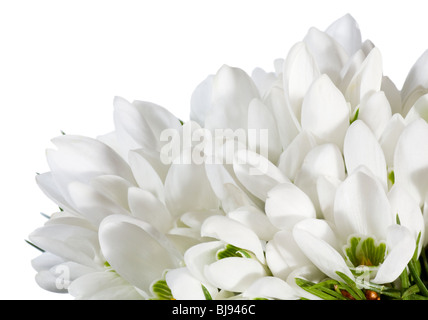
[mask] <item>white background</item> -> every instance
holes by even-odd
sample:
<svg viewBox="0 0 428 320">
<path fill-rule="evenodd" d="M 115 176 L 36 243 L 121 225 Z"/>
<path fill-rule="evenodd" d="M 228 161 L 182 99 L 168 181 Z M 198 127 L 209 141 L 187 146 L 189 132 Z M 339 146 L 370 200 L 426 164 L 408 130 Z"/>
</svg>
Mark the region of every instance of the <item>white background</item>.
<svg viewBox="0 0 428 320">
<path fill-rule="evenodd" d="M 195 86 L 208 75 L 214 73 L 224 64 L 241 68 L 250 73 L 256 66 L 272 72 L 274 58 L 284 58 L 292 45 L 303 38 L 311 25 L 323 30 L 335 20 L 350 12 L 358 22 L 364 39 L 371 39 L 383 54 L 384 71 L 400 89 L 408 71 L 415 61 L 428 47 L 428 21 L 424 1 L 365 0 L 353 1 L 220 0 L 174 0 L 130 1 L 88 0 L 84 1 L 40 0 L 0 0 L 0 146 L 2 151 L 0 158 L 0 299 L 70 299 L 67 295 L 53 294 L 40 289 L 35 282 L 30 262 L 39 252 L 24 242 L 30 232 L 42 225 L 45 220 L 38 212 L 51 213 L 57 209 L 39 190 L 34 181 L 35 173 L 48 171 L 45 159 L 45 149 L 51 147 L 50 140 L 62 132 L 95 137 L 113 130 L 112 101 L 116 94 L 130 100 L 146 100 L 162 105 L 184 120 L 188 119 L 190 97 Z"/>
</svg>

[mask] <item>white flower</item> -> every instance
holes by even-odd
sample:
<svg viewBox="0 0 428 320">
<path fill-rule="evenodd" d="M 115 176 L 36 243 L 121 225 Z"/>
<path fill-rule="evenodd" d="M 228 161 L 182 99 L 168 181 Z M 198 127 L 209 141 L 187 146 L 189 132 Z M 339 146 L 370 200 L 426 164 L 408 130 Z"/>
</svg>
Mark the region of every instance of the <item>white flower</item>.
<svg viewBox="0 0 428 320">
<path fill-rule="evenodd" d="M 224 216 L 214 216 L 207 219 L 202 226 L 201 231 L 202 236 L 215 239 L 214 241 L 203 242 L 192 247 L 187 250 L 184 256 L 184 260 L 187 267 L 191 274 L 203 283 L 206 283 L 222 290 L 233 292 L 243 292 L 256 280 L 267 275 L 264 253 L 261 241 L 253 231 L 240 223 Z"/>
<path fill-rule="evenodd" d="M 200 240 L 200 225 L 207 216 L 218 213 L 218 202 L 208 182 L 203 165 L 173 163 L 167 166 L 160 161 L 160 144 L 154 135 L 176 123 L 182 128 L 178 120 L 161 107 L 141 102 L 127 103 L 124 99 L 115 98 L 115 116 L 117 131 L 102 138 L 109 146 L 100 140 L 78 136 L 64 135 L 52 140 L 59 149 L 47 151 L 47 158 L 51 171 L 37 176 L 38 185 L 62 210 L 51 217 L 44 226 L 34 231 L 30 236 L 30 241 L 45 251 L 33 264 L 38 271 L 37 280 L 43 288 L 55 291 L 68 291 L 78 298 L 120 298 L 121 294 L 112 288 L 123 286 L 123 297 L 152 298 L 151 285 L 162 278 L 166 270 L 181 266 L 184 251 Z M 87 285 L 87 281 L 99 285 L 97 289 Z M 149 131 L 146 122 L 150 119 Z"/>
<path fill-rule="evenodd" d="M 358 273 L 358 268 L 367 267 L 369 271 L 368 275 L 373 283 L 384 284 L 394 282 L 403 271 L 415 252 L 416 240 L 410 229 L 403 224 L 398 226 L 395 222 L 396 214 L 383 187 L 375 177 L 371 176 L 365 168 L 361 168 L 349 176 L 337 189 L 334 205 L 334 220 L 332 224 L 324 220 L 310 219 L 298 223 L 293 230 L 295 241 L 305 254 L 320 270 L 333 279 L 341 280 L 335 272 L 339 271 L 350 277 L 355 278 L 351 270 Z M 421 212 L 405 210 L 398 212 L 398 216 L 406 216 L 406 221 L 421 218 Z M 400 197 L 401 193 L 394 193 L 391 197 Z"/>
<path fill-rule="evenodd" d="M 30 241 L 45 252 L 32 263 L 37 272 L 36 281 L 47 290 L 67 292 L 79 299 L 273 299 L 321 298 L 306 287 L 324 282 L 326 277 L 337 284 L 343 281 L 340 272 L 366 290 L 376 284 L 390 286 L 409 267 L 413 281 L 417 281 L 412 265 L 428 242 L 425 226 L 428 220 L 428 99 L 427 53 L 423 54 L 410 71 L 401 91 L 383 73 L 381 52 L 370 40 L 363 41 L 356 20 L 346 14 L 323 31 L 311 27 L 304 38 L 293 46 L 285 58 L 275 60 L 273 73 L 257 68 L 249 75 L 241 69 L 225 65 L 198 85 L 191 97 L 190 121 L 183 123 L 167 110 L 153 103 L 140 101 L 129 102 L 119 96 L 114 99 L 114 131 L 96 138 L 67 135 L 52 139 L 58 149 L 46 151 L 50 171 L 36 176 L 38 186 L 61 208 L 45 224 L 30 235 Z M 418 290 L 428 296 L 428 291 L 417 282 Z M 333 287 L 335 294 L 342 298 L 340 289 Z"/>
<path fill-rule="evenodd" d="M 173 269 L 179 267 L 183 258 L 182 255 L 167 236 L 156 230 L 152 225 L 134 218 L 123 215 L 111 215 L 103 220 L 99 229 L 99 239 L 101 249 L 106 259 L 114 271 L 133 285 L 144 292 L 149 296 L 150 288 L 154 280 L 161 279 L 165 270 Z"/>
</svg>

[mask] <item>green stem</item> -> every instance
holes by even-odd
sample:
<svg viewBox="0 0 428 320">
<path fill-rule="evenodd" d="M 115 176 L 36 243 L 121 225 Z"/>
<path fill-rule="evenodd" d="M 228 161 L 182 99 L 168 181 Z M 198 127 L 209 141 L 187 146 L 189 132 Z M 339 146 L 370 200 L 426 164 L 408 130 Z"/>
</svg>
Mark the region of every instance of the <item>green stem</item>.
<svg viewBox="0 0 428 320">
<path fill-rule="evenodd" d="M 420 291 L 423 296 L 428 297 L 428 290 L 419 276 L 415 263 L 416 262 L 412 259 L 408 264 L 410 273 L 417 285 Z"/>
<path fill-rule="evenodd" d="M 405 268 L 401 274 L 400 276 L 402 292 L 406 291 L 410 286 L 409 276 L 408 275 L 407 268 Z"/>
<path fill-rule="evenodd" d="M 421 254 L 421 258 L 423 259 L 420 259 L 424 268 L 425 274 L 425 275 L 428 279 L 428 263 L 426 255 L 425 249 L 422 249 Z"/>
</svg>

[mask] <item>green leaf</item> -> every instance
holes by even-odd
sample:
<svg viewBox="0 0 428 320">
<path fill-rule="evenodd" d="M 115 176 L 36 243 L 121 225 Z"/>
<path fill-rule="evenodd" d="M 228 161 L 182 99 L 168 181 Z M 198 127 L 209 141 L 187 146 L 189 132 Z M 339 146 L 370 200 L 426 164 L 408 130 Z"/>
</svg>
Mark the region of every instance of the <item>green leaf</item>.
<svg viewBox="0 0 428 320">
<path fill-rule="evenodd" d="M 201 284 L 202 290 L 204 294 L 205 300 L 213 300 L 211 295 L 205 286 Z"/>
<path fill-rule="evenodd" d="M 42 212 L 40 212 L 40 216 L 41 215 L 44 217 L 48 219 L 50 219 L 50 216 Z"/>
<path fill-rule="evenodd" d="M 414 285 L 410 287 L 402 294 L 402 299 L 405 299 L 419 292 L 419 289 L 417 285 Z"/>
<path fill-rule="evenodd" d="M 420 258 L 421 264 L 423 267 L 425 272 L 424 273 L 426 278 L 428 278 L 428 258 L 427 260 L 425 249 L 421 251 L 421 256 Z"/>
<path fill-rule="evenodd" d="M 401 275 L 400 276 L 402 290 L 405 290 L 409 288 L 410 286 L 409 276 L 407 270 L 407 266 L 403 271 Z"/>
<path fill-rule="evenodd" d="M 421 232 L 419 232 L 418 237 L 416 242 L 416 246 L 414 254 L 411 260 L 409 261 L 408 266 L 410 274 L 413 280 L 416 284 L 420 292 L 424 297 L 428 297 L 428 290 L 424 283 L 420 277 L 421 273 L 421 267 L 418 259 L 417 258 L 418 253 L 419 249 L 418 249 L 420 244 Z"/>
<path fill-rule="evenodd" d="M 408 296 L 402 300 L 428 300 L 428 297 L 422 296 L 417 294 L 413 294 L 413 295 Z"/>
<path fill-rule="evenodd" d="M 391 182 L 392 186 L 395 182 L 395 174 L 393 170 L 388 174 L 388 180 Z"/>
<path fill-rule="evenodd" d="M 398 213 L 396 215 L 396 223 L 399 225 L 401 225 L 401 223 Z"/>
<path fill-rule="evenodd" d="M 309 281 L 300 278 L 296 278 L 295 281 L 297 285 L 306 291 L 324 300 L 346 300 L 346 297 L 335 291 L 334 287 L 338 282 L 335 280 L 329 280 L 319 283 L 313 283 Z"/>
<path fill-rule="evenodd" d="M 416 261 L 417 259 L 417 257 L 419 249 L 421 235 L 421 231 L 420 233 L 419 231 L 416 243 L 416 247 L 414 252 L 413 259 L 414 260 Z"/>
<path fill-rule="evenodd" d="M 357 108 L 352 119 L 350 120 L 350 124 L 351 124 L 358 119 L 359 113 L 359 108 Z"/>
<path fill-rule="evenodd" d="M 29 240 L 25 240 L 26 244 L 27 242 L 28 244 L 42 252 L 45 252 L 45 250 L 44 250 L 31 242 Z"/>
<path fill-rule="evenodd" d="M 324 300 L 338 300 L 337 298 L 330 295 L 322 291 L 315 289 L 310 286 L 303 285 L 303 284 L 298 281 L 301 279 L 296 278 L 296 284 L 300 286 L 301 288 L 310 293 Z"/>
<path fill-rule="evenodd" d="M 343 273 L 339 271 L 337 271 L 336 274 L 338 274 L 346 283 L 347 287 L 348 287 L 346 291 L 350 294 L 357 300 L 366 300 L 366 298 L 364 292 L 360 289 L 358 288 L 356 284 L 353 280 Z"/>
<path fill-rule="evenodd" d="M 408 265 L 410 273 L 413 279 L 418 287 L 420 291 L 423 296 L 428 297 L 428 290 L 423 282 L 420 277 L 416 263 L 413 259 L 411 259 Z"/>
</svg>

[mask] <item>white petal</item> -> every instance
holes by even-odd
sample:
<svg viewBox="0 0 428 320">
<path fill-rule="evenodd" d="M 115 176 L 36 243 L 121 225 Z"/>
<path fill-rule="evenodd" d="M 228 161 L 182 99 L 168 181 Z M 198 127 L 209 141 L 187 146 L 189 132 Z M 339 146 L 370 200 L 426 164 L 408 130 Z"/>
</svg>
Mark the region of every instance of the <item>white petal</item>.
<svg viewBox="0 0 428 320">
<path fill-rule="evenodd" d="M 293 116 L 300 122 L 301 108 L 304 96 L 314 80 L 320 75 L 320 73 L 313 57 L 309 52 L 305 42 L 299 42 L 291 48 L 283 65 L 283 82 L 284 91 L 291 108 Z"/>
<path fill-rule="evenodd" d="M 401 96 L 400 92 L 390 78 L 386 76 L 383 76 L 382 81 L 381 89 L 385 94 L 388 100 L 391 107 L 392 114 L 398 113 L 401 114 L 402 112 L 402 107 Z"/>
<path fill-rule="evenodd" d="M 310 260 L 305 255 L 301 250 L 294 239 L 292 232 L 283 230 L 276 233 L 273 239 L 266 244 L 266 260 L 269 268 L 274 276 L 286 280 L 289 274 L 294 270 L 302 266 L 311 264 Z"/>
<path fill-rule="evenodd" d="M 221 202 L 222 209 L 226 212 L 229 212 L 238 208 L 242 206 L 249 205 L 253 205 L 252 201 L 249 197 L 239 186 L 237 182 L 227 170 L 223 164 L 205 163 L 207 177 L 210 182 L 212 188 L 217 197 Z"/>
<path fill-rule="evenodd" d="M 129 190 L 128 196 L 130 209 L 133 216 L 138 218 L 150 224 L 159 230 L 160 232 L 165 233 L 172 228 L 172 218 L 170 214 L 164 204 L 151 193 L 147 191 L 134 187 Z"/>
<path fill-rule="evenodd" d="M 379 144 L 381 145 L 385 158 L 386 163 L 389 169 L 394 167 L 394 154 L 397 142 L 401 134 L 405 127 L 405 122 L 401 114 L 396 113 L 392 116 L 379 139 Z"/>
<path fill-rule="evenodd" d="M 370 52 L 362 64 L 359 70 L 355 74 L 347 88 L 345 92 L 346 100 L 350 102 L 353 108 L 357 106 L 367 95 L 373 92 L 379 91 L 381 87 L 383 75 L 382 58 L 379 50 L 376 46 Z"/>
<path fill-rule="evenodd" d="M 342 181 L 334 177 L 320 176 L 316 181 L 316 186 L 320 209 L 323 216 L 327 221 L 334 222 L 334 202 L 336 191 L 338 187 Z"/>
<path fill-rule="evenodd" d="M 284 95 L 284 91 L 281 87 L 273 86 L 263 101 L 272 111 L 272 113 L 276 121 L 279 135 L 283 149 L 286 149 L 290 143 L 298 133 L 301 127 L 296 115 L 292 109 L 291 104 L 288 98 Z M 300 111 L 298 114 L 300 120 Z"/>
<path fill-rule="evenodd" d="M 357 170 L 346 179 L 337 189 L 334 206 L 334 219 L 339 233 L 345 242 L 350 235 L 357 234 L 370 236 L 374 236 L 379 240 L 386 239 L 386 231 L 387 227 L 394 223 L 394 219 L 389 202 L 383 187 L 377 179 L 365 173 L 361 170 Z"/>
<path fill-rule="evenodd" d="M 76 225 L 58 224 L 52 224 L 34 230 L 29 236 L 29 240 L 44 250 L 70 261 L 73 261 L 87 266 L 96 267 L 98 266 L 99 258 L 99 246 L 96 231 Z"/>
<path fill-rule="evenodd" d="M 341 71 L 341 81 L 338 85 L 338 87 L 342 92 L 346 92 L 346 90 L 348 87 L 354 76 L 360 69 L 363 63 L 366 58 L 366 54 L 362 48 L 358 50 L 357 50 L 344 65 Z"/>
<path fill-rule="evenodd" d="M 62 282 L 58 282 L 58 275 L 54 274 L 49 270 L 43 270 L 39 272 L 35 276 L 34 280 L 36 281 L 37 285 L 41 287 L 43 289 L 51 292 L 60 293 L 67 293 L 68 289 L 66 285 L 60 284 L 58 284 Z"/>
<path fill-rule="evenodd" d="M 268 92 L 278 79 L 276 73 L 274 72 L 267 72 L 261 68 L 256 68 L 251 72 L 251 77 L 257 87 L 259 91 L 260 97 L 264 97 L 266 94 Z"/>
<path fill-rule="evenodd" d="M 296 294 L 296 291 L 286 282 L 278 278 L 274 277 L 264 277 L 257 280 L 244 292 L 243 291 L 243 296 L 251 299 L 258 298 L 274 299 L 285 300 L 295 300 L 299 298 Z"/>
<path fill-rule="evenodd" d="M 248 145 L 249 149 L 266 156 L 272 163 L 276 163 L 282 150 L 282 147 L 276 123 L 274 118 L 267 106 L 262 103 L 259 99 L 253 99 L 250 103 L 248 111 Z"/>
<path fill-rule="evenodd" d="M 394 158 L 394 164 L 395 182 L 398 184 L 402 184 L 412 195 L 418 201 L 419 205 L 422 205 L 428 190 L 428 144 L 425 142 L 428 141 L 428 125 L 424 120 L 420 119 L 413 122 L 404 129 L 397 143 Z"/>
<path fill-rule="evenodd" d="M 162 182 L 164 182 L 169 169 L 171 163 L 167 163 L 163 162 L 159 152 L 155 150 L 143 149 L 137 149 L 132 151 L 132 153 L 138 153 L 138 155 L 145 159 L 152 167 L 158 175 L 160 178 Z M 138 176 L 135 178 L 139 178 L 138 167 L 131 170 L 136 171 L 135 174 Z M 129 153 L 129 151 L 127 155 L 129 160 L 134 161 L 129 159 L 131 157 Z M 136 166 L 136 163 L 132 163 L 132 165 Z"/>
<path fill-rule="evenodd" d="M 261 240 L 270 240 L 273 236 L 278 230 L 269 220 L 264 212 L 255 206 L 248 206 L 243 206 L 232 211 L 227 214 L 228 217 L 241 223 L 246 226 L 250 229 L 254 231 Z"/>
<path fill-rule="evenodd" d="M 306 156 L 300 171 L 298 173 L 295 180 L 295 184 L 309 196 L 313 203 L 317 211 L 320 211 L 320 205 L 318 197 L 318 192 L 316 182 L 322 176 L 342 181 L 345 177 L 345 167 L 343 161 L 343 157 L 337 145 L 333 144 L 323 144 L 312 149 Z"/>
<path fill-rule="evenodd" d="M 139 153 L 135 151 L 130 151 L 129 156 L 129 163 L 134 176 L 137 183 L 140 188 L 150 192 L 163 202 L 165 197 L 164 192 L 164 187 L 161 179 L 158 174 L 148 161 Z"/>
<path fill-rule="evenodd" d="M 180 221 L 184 223 L 187 226 L 194 229 L 200 230 L 201 227 L 205 220 L 209 217 L 215 215 L 223 215 L 223 212 L 220 210 L 212 210 L 210 211 L 203 211 L 187 212 L 183 214 L 180 218 Z"/>
<path fill-rule="evenodd" d="M 342 155 L 337 145 L 329 143 L 317 146 L 308 152 L 302 164 L 301 171 L 306 172 L 310 172 L 311 177 L 326 176 L 336 178 L 342 181 L 345 177 L 345 170 Z"/>
<path fill-rule="evenodd" d="M 375 277 L 372 281 L 373 283 L 382 284 L 391 283 L 397 279 L 406 267 L 413 255 L 416 247 L 416 242 L 412 234 L 406 227 L 398 225 L 392 225 L 388 230 L 387 240 L 388 254 L 385 260 L 380 267 Z"/>
<path fill-rule="evenodd" d="M 237 292 L 245 291 L 253 282 L 262 277 L 266 276 L 266 272 L 262 265 L 256 260 L 245 258 L 232 257 L 228 258 L 224 258 L 213 263 L 205 267 L 205 275 L 212 285 L 225 290 Z"/>
<path fill-rule="evenodd" d="M 308 152 L 314 148 L 318 144 L 312 134 L 307 131 L 301 131 L 289 145 L 285 151 L 281 155 L 279 160 L 278 167 L 291 181 L 294 181 L 298 171 L 299 171 Z"/>
<path fill-rule="evenodd" d="M 427 75 L 428 67 L 428 50 L 421 55 L 412 67 L 407 76 L 402 88 L 401 93 L 402 100 L 403 106 L 402 115 L 405 116 L 410 109 L 420 96 L 426 93 L 428 88 L 428 79 Z"/>
<path fill-rule="evenodd" d="M 374 134 L 377 140 L 383 132 L 392 115 L 391 108 L 389 103 L 385 95 L 382 91 L 371 94 L 365 99 L 360 103 L 359 110 L 358 119 L 362 120 L 371 130 Z"/>
<path fill-rule="evenodd" d="M 205 166 L 189 162 L 189 164 L 177 162 L 172 164 L 168 172 L 165 182 L 165 198 L 168 209 L 172 215 L 177 215 L 189 211 L 212 209 L 218 208 L 218 200 L 209 183 L 205 170 Z"/>
<path fill-rule="evenodd" d="M 114 118 L 115 126 L 119 141 L 125 150 L 129 150 L 141 148 L 150 149 L 159 151 L 161 147 L 160 135 L 163 130 L 172 128 L 178 130 L 181 126 L 179 120 L 167 110 L 160 106 L 153 103 L 141 101 L 135 101 L 131 103 L 120 97 L 115 97 L 114 102 Z"/>
<path fill-rule="evenodd" d="M 72 207 L 65 199 L 61 192 L 57 186 L 51 172 L 45 172 L 47 173 L 38 174 L 36 177 L 36 181 L 39 187 L 44 193 L 47 197 L 57 204 L 62 209 L 70 211 Z"/>
<path fill-rule="evenodd" d="M 69 194 L 74 207 L 88 220 L 97 226 L 106 216 L 113 214 L 118 214 L 129 215 L 129 211 L 116 202 L 99 192 L 94 187 L 76 181 L 69 184 Z"/>
<path fill-rule="evenodd" d="M 91 180 L 90 185 L 98 192 L 102 194 L 112 201 L 125 209 L 129 211 L 128 200 L 128 189 L 134 186 L 128 181 L 118 176 L 108 175 L 102 175 L 104 176 L 99 176 Z"/>
<path fill-rule="evenodd" d="M 99 135 L 95 138 L 108 146 L 121 156 L 123 159 L 127 159 L 129 150 L 125 150 L 118 140 L 117 134 L 116 130 L 108 133 L 100 135 Z"/>
<path fill-rule="evenodd" d="M 41 255 L 32 261 L 32 264 L 38 272 L 35 277 L 37 284 L 44 289 L 49 291 L 61 293 L 66 293 L 73 281 L 85 274 L 97 272 L 97 268 L 90 267 L 70 261 L 66 262 L 62 259 L 47 252 L 46 252 Z M 53 260 L 52 256 L 57 257 Z"/>
<path fill-rule="evenodd" d="M 268 192 L 265 209 L 266 213 L 273 225 L 282 230 L 291 230 L 296 223 L 304 219 L 316 217 L 316 212 L 311 200 L 306 194 L 292 183 L 284 183 L 275 187 Z"/>
<path fill-rule="evenodd" d="M 353 55 L 361 46 L 362 39 L 360 30 L 358 25 L 356 21 L 350 14 L 346 14 L 346 15 L 332 23 L 326 30 L 325 32 L 338 42 L 345 50 L 349 56 Z"/>
<path fill-rule="evenodd" d="M 388 198 L 390 202 L 391 206 L 392 212 L 398 216 L 400 220 L 400 225 L 407 227 L 414 237 L 416 242 L 419 233 L 421 233 L 421 239 L 425 239 L 425 230 L 424 221 L 421 209 L 418 202 L 409 193 L 404 187 L 399 184 L 394 184 L 388 194 Z M 421 249 L 422 247 L 418 248 Z"/>
<path fill-rule="evenodd" d="M 92 300 L 138 300 L 146 298 L 148 296 L 143 296 L 131 285 L 115 273 L 113 272 L 107 272 L 98 272 L 85 275 L 73 281 L 69 288 L 69 293 L 77 299 Z"/>
<path fill-rule="evenodd" d="M 210 75 L 200 83 L 196 88 L 192 94 L 191 98 L 190 107 L 190 119 L 198 123 L 203 127 L 205 122 L 205 117 L 207 113 L 211 106 L 212 90 L 214 75 Z"/>
<path fill-rule="evenodd" d="M 245 188 L 261 200 L 265 200 L 267 196 L 267 192 L 279 183 L 288 182 L 288 180 L 281 171 L 266 158 L 249 150 L 237 150 L 235 161 L 233 167 L 235 173 L 240 182 L 244 185 Z"/>
<path fill-rule="evenodd" d="M 308 32 L 304 39 L 309 51 L 313 56 L 317 64 L 321 74 L 327 74 L 330 79 L 335 83 L 339 82 L 340 72 L 343 66 L 348 59 L 348 56 L 343 47 L 340 45 L 331 37 L 326 33 L 312 27 Z"/>
<path fill-rule="evenodd" d="M 311 300 L 321 300 L 320 298 L 308 292 L 300 287 L 296 283 L 296 278 L 303 279 L 316 283 L 319 283 L 325 279 L 325 275 L 318 269 L 313 265 L 305 265 L 307 266 L 300 267 L 295 270 L 289 275 L 287 279 L 287 283 L 295 290 L 297 295 L 305 298 Z"/>
<path fill-rule="evenodd" d="M 251 100 L 259 97 L 258 90 L 250 77 L 242 70 L 225 65 L 219 69 L 213 80 L 212 91 L 212 102 L 211 107 L 208 111 L 205 118 L 205 127 L 210 130 L 223 128 L 238 129 L 246 129 L 248 113 L 248 107 Z"/>
<path fill-rule="evenodd" d="M 68 196 L 68 185 L 72 182 L 77 181 L 87 183 L 93 178 L 100 175 L 114 175 L 122 177 L 132 183 L 135 183 L 131 170 L 122 157 L 106 145 L 101 142 L 91 138 L 68 135 L 64 135 L 51 140 L 57 146 L 58 150 L 47 150 L 47 158 L 53 177 L 56 182 L 59 189 L 67 201 L 70 200 Z"/>
<path fill-rule="evenodd" d="M 220 241 L 211 241 L 209 242 L 203 242 L 195 245 L 190 248 L 185 252 L 184 257 L 184 261 L 186 266 L 189 270 L 191 274 L 204 283 L 209 283 L 204 273 L 204 267 L 216 261 L 217 261 L 217 251 L 224 248 L 224 242 Z"/>
<path fill-rule="evenodd" d="M 428 121 L 428 94 L 424 94 L 419 98 L 418 99 L 412 107 L 407 114 L 405 119 L 408 124 L 414 120 L 421 118 L 425 120 L 426 121 Z"/>
<path fill-rule="evenodd" d="M 170 230 L 166 235 L 166 236 L 171 242 L 178 251 L 183 255 L 188 249 L 197 244 L 202 240 L 199 233 L 199 230 L 184 226 L 182 227 L 177 227 Z"/>
<path fill-rule="evenodd" d="M 132 103 L 138 110 L 141 115 L 147 122 L 149 124 L 154 137 L 159 137 L 161 132 L 165 129 L 172 129 L 172 128 L 177 130 L 181 128 L 181 124 L 178 118 L 165 108 L 150 102 L 134 100 Z"/>
<path fill-rule="evenodd" d="M 187 268 L 183 267 L 184 268 L 179 268 L 168 271 L 165 277 L 165 279 L 175 300 L 206 300 L 202 287 L 202 284 L 210 293 L 211 297 L 216 297 L 217 289 L 207 284 L 203 284 L 191 274 Z"/>
<path fill-rule="evenodd" d="M 115 271 L 132 284 L 144 291 L 148 292 L 150 284 L 161 277 L 164 270 L 174 268 L 178 266 L 181 259 L 179 253 L 172 245 L 169 240 L 145 222 L 128 216 L 118 215 L 112 215 L 103 220 L 100 226 L 99 233 L 99 239 L 102 251 L 106 259 Z"/>
<path fill-rule="evenodd" d="M 78 226 L 84 228 L 96 231 L 97 230 L 97 226 L 93 224 L 87 219 L 80 214 L 75 214 L 74 212 L 64 211 L 54 212 L 50 217 L 50 219 L 45 222 L 45 226 L 49 225 L 58 224 Z"/>
<path fill-rule="evenodd" d="M 231 244 L 237 247 L 248 250 L 254 253 L 263 264 L 265 260 L 263 251 L 260 240 L 253 231 L 242 224 L 234 220 L 224 216 L 212 216 L 205 220 L 201 228 L 201 236 L 215 238 L 223 241 L 226 243 Z"/>
<path fill-rule="evenodd" d="M 356 120 L 350 126 L 346 134 L 344 144 L 344 157 L 348 173 L 350 174 L 360 166 L 365 166 L 380 180 L 386 191 L 387 183 L 387 173 L 385 157 L 383 151 L 371 130 L 360 120 Z"/>
<path fill-rule="evenodd" d="M 293 235 L 297 244 L 307 257 L 315 265 L 324 273 L 331 278 L 341 281 L 341 278 L 336 273 L 338 270 L 353 279 L 353 276 L 342 256 L 341 256 L 337 250 L 337 242 L 333 232 L 326 222 L 322 220 L 312 219 L 308 219 L 297 224 L 293 230 Z"/>
<path fill-rule="evenodd" d="M 337 87 L 332 82 L 329 77 L 325 75 L 321 75 L 318 79 L 314 81 L 304 98 L 302 106 L 302 116 L 301 121 L 302 129 L 311 132 L 320 139 L 326 142 L 331 142 L 336 143 L 340 148 L 343 144 L 343 139 L 349 124 L 349 108 L 344 97 Z"/>
<path fill-rule="evenodd" d="M 53 266 L 58 265 L 65 262 L 66 261 L 62 258 L 49 252 L 43 252 L 43 253 L 39 255 L 35 258 L 31 260 L 31 265 L 36 271 L 47 270 L 51 269 Z"/>
</svg>

